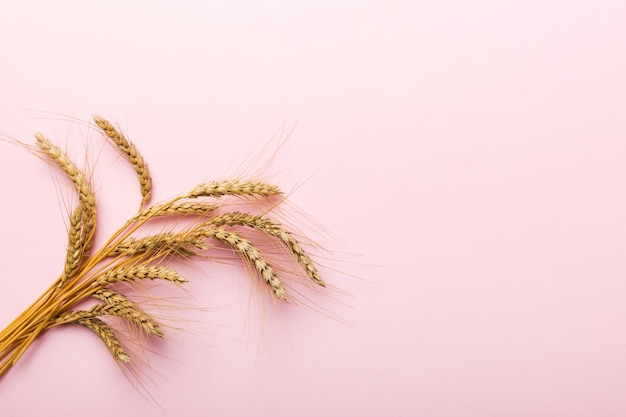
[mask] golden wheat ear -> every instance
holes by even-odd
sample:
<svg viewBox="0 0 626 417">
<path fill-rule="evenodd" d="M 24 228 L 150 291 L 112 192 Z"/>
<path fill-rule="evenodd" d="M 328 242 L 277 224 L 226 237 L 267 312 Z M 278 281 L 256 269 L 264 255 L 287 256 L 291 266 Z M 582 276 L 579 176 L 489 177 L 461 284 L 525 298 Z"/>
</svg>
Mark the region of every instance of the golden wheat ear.
<svg viewBox="0 0 626 417">
<path fill-rule="evenodd" d="M 132 282 L 145 279 L 150 280 L 164 280 L 179 285 L 188 281 L 183 278 L 174 269 L 164 266 L 155 266 L 131 265 L 129 266 L 116 267 L 101 275 L 92 283 L 92 287 L 103 287 L 120 282 Z"/>
<path fill-rule="evenodd" d="M 202 217 L 209 216 L 219 207 L 217 204 L 210 204 L 205 202 L 185 201 L 175 200 L 152 206 L 138 213 L 132 220 L 132 222 L 139 222 L 154 218 L 166 216 L 185 216 L 190 215 Z"/>
<path fill-rule="evenodd" d="M 107 304 L 94 307 L 89 311 L 95 312 L 95 316 L 109 315 L 121 317 L 136 325 L 148 334 L 163 338 L 163 333 L 159 323 L 138 306 L 137 304 L 118 292 L 110 289 L 103 289 L 94 293 L 94 297 L 103 301 Z"/>
<path fill-rule="evenodd" d="M 76 324 L 83 326 L 89 329 L 101 338 L 111 354 L 115 359 L 124 363 L 128 363 L 131 361 L 130 356 L 126 353 L 112 328 L 103 321 L 95 317 L 90 317 L 88 318 L 81 318 L 75 321 Z"/>
<path fill-rule="evenodd" d="M 100 337 L 111 354 L 116 360 L 126 363 L 130 363 L 130 357 L 125 351 L 114 330 L 106 323 L 97 317 L 93 310 L 70 310 L 63 313 L 48 323 L 48 329 L 63 324 L 74 324 L 82 326 L 90 330 Z"/>
<path fill-rule="evenodd" d="M 106 135 L 130 164 L 133 166 L 136 172 L 140 187 L 140 191 L 142 198 L 141 203 L 141 207 L 145 207 L 151 198 L 152 190 L 152 179 L 146 162 L 137 149 L 135 145 L 131 142 L 107 120 L 97 115 L 93 115 L 93 119 L 95 123 L 100 129 L 104 135 Z"/>
<path fill-rule="evenodd" d="M 237 212 L 231 212 L 214 217 L 209 223 L 216 226 L 244 226 L 256 229 L 265 233 L 270 236 L 278 239 L 291 253 L 295 259 L 313 282 L 320 286 L 325 287 L 326 285 L 320 276 L 310 257 L 302 248 L 297 241 L 281 224 L 266 217 L 247 213 Z"/>
<path fill-rule="evenodd" d="M 269 197 L 282 194 L 280 188 L 274 185 L 259 181 L 234 179 L 236 180 L 231 180 L 213 181 L 200 184 L 183 197 L 189 198 L 210 197 L 234 196 L 241 197 L 251 197 L 255 196 L 264 197 Z"/>
<path fill-rule="evenodd" d="M 243 260 L 249 262 L 269 287 L 277 298 L 282 301 L 287 301 L 287 294 L 282 282 L 273 268 L 263 255 L 261 251 L 247 239 L 234 232 L 219 228 L 209 227 L 201 231 L 205 237 L 217 240 L 227 245 L 240 255 Z"/>
<path fill-rule="evenodd" d="M 111 257 L 145 255 L 151 257 L 155 260 L 160 257 L 171 256 L 187 257 L 196 255 L 198 251 L 207 249 L 202 238 L 190 232 L 185 232 L 175 233 L 167 232 L 137 239 L 132 237 L 126 239 L 112 248 L 109 253 Z"/>
<path fill-rule="evenodd" d="M 86 176 L 59 147 L 55 145 L 38 132 L 35 136 L 40 151 L 57 165 L 66 175 L 73 184 L 78 195 L 78 206 L 70 216 L 68 235 L 68 246 L 64 271 L 59 280 L 58 288 L 60 288 L 76 274 L 80 263 L 88 257 L 94 240 L 96 221 L 96 209 L 95 196 L 89 181 Z"/>
</svg>

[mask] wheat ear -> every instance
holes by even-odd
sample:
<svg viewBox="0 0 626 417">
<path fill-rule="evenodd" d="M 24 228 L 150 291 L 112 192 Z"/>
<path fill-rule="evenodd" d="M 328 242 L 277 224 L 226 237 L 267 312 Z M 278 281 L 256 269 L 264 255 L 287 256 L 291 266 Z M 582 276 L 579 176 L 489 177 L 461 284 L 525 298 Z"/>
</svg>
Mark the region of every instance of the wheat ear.
<svg viewBox="0 0 626 417">
<path fill-rule="evenodd" d="M 182 216 L 186 215 L 207 216 L 216 210 L 218 206 L 214 204 L 208 204 L 203 202 L 189 201 L 172 201 L 170 202 L 162 203 L 148 208 L 142 211 L 133 217 L 132 221 L 139 222 L 149 219 L 169 215 L 178 215 Z"/>
<path fill-rule="evenodd" d="M 283 301 L 287 301 L 286 292 L 282 283 L 275 271 L 264 257 L 259 249 L 255 246 L 250 241 L 235 233 L 221 228 L 207 228 L 200 231 L 208 238 L 213 238 L 226 244 L 238 252 L 243 259 L 249 261 L 263 279 L 270 287 L 277 298 Z"/>
<path fill-rule="evenodd" d="M 115 291 L 108 289 L 103 289 L 94 293 L 94 297 L 103 301 L 107 304 L 103 306 L 97 306 L 90 309 L 96 316 L 109 315 L 122 317 L 130 321 L 138 324 L 146 333 L 160 337 L 163 337 L 163 333 L 158 322 L 151 317 L 141 309 L 138 305 L 121 294 Z"/>
<path fill-rule="evenodd" d="M 81 319 L 85 319 L 106 316 L 114 316 L 126 319 L 128 321 L 137 325 L 147 333 L 159 337 L 163 337 L 163 333 L 158 322 L 145 313 L 139 306 L 122 295 L 112 290 L 106 289 L 95 292 L 94 297 L 104 300 L 106 304 L 98 304 L 92 307 L 88 310 L 70 310 L 62 313 L 50 322 L 56 325 L 65 324 L 75 322 Z"/>
<path fill-rule="evenodd" d="M 96 213 L 95 198 L 91 187 L 84 174 L 59 147 L 52 143 L 38 132 L 35 136 L 38 146 L 43 153 L 51 159 L 63 170 L 74 185 L 78 195 L 79 205 L 70 217 L 70 223 L 68 233 L 68 247 L 65 268 L 59 283 L 59 288 L 74 276 L 81 261 L 88 257 L 93 244 L 96 222 Z"/>
<path fill-rule="evenodd" d="M 65 267 L 59 286 L 62 286 L 76 274 L 80 263 L 87 255 L 83 249 L 83 243 L 81 242 L 82 222 L 82 211 L 81 207 L 77 207 L 71 215 L 68 230 L 68 243 Z"/>
<path fill-rule="evenodd" d="M 136 266 L 128 266 L 116 267 L 100 276 L 92 283 L 92 287 L 102 286 L 103 287 L 120 282 L 131 282 L 143 279 L 153 280 L 160 279 L 168 281 L 178 285 L 180 285 L 188 281 L 183 278 L 174 270 L 165 266 Z"/>
<path fill-rule="evenodd" d="M 325 288 L 325 283 L 320 276 L 311 259 L 301 247 L 295 238 L 279 223 L 262 216 L 239 212 L 232 212 L 217 216 L 210 221 L 210 224 L 217 226 L 247 226 L 261 231 L 280 240 L 288 249 L 312 281 Z"/>
<path fill-rule="evenodd" d="M 74 321 L 75 324 L 81 325 L 91 330 L 98 335 L 105 344 L 112 355 L 115 359 L 125 363 L 129 363 L 130 359 L 129 355 L 124 350 L 115 333 L 110 326 L 109 326 L 103 321 L 95 317 L 90 317 L 86 318 L 80 318 Z"/>
<path fill-rule="evenodd" d="M 204 250 L 207 248 L 202 238 L 188 232 L 173 233 L 167 232 L 160 234 L 136 239 L 131 237 L 126 239 L 114 247 L 109 254 L 111 256 L 129 256 L 146 253 L 153 256 L 166 255 L 190 256 L 195 255 L 198 250 Z"/>
<path fill-rule="evenodd" d="M 258 181 L 224 180 L 219 181 L 213 181 L 200 184 L 183 197 L 189 198 L 208 197 L 219 197 L 229 195 L 242 197 L 249 196 L 255 196 L 268 197 L 282 194 L 280 188 L 274 185 Z"/>
<path fill-rule="evenodd" d="M 107 120 L 97 115 L 93 115 L 93 119 L 96 124 L 102 131 L 117 147 L 124 156 L 133 166 L 136 172 L 140 186 L 140 191 L 142 196 L 141 207 L 144 207 L 150 199 L 152 190 L 152 181 L 147 164 L 137 149 L 135 145 L 131 142 Z"/>
</svg>

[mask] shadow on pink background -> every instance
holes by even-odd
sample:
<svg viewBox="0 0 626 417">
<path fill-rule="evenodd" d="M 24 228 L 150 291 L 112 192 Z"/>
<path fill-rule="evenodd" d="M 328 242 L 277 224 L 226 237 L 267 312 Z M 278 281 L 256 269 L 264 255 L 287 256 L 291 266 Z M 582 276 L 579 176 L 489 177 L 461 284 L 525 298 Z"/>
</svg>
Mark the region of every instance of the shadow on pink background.
<svg viewBox="0 0 626 417">
<path fill-rule="evenodd" d="M 288 416 L 626 416 L 626 331 L 626 262 L 623 255 L 626 244 L 626 52 L 625 7 L 620 1 L 437 2 L 209 2 L 110 2 L 100 5 L 76 1 L 15 3 L 0 15 L 0 130 L 30 143 L 37 130 L 82 156 L 84 140 L 101 149 L 98 137 L 67 123 L 65 115 L 86 119 L 96 112 L 119 123 L 144 154 L 153 171 L 157 201 L 233 171 L 250 152 L 268 142 L 282 126 L 295 129 L 269 171 L 305 216 L 299 216 L 326 249 L 318 259 L 334 289 L 314 297 L 332 316 L 303 305 L 248 307 L 251 288 L 244 270 L 219 264 L 191 273 L 192 302 L 211 311 L 185 311 L 191 332 L 173 332 L 167 342 L 154 345 L 164 357 L 151 355 L 144 382 L 153 399 L 143 397 L 127 381 L 96 338 L 75 327 L 47 332 L 0 384 L 0 415 L 5 416 L 153 415 Z M 55 188 L 49 169 L 40 160 L 7 144 L 0 144 L 2 206 L 0 326 L 6 325 L 50 284 L 60 269 L 65 249 L 64 203 L 70 203 L 67 190 Z M 104 150 L 97 164 L 103 230 L 111 231 L 132 213 L 138 202 L 135 179 L 121 160 Z"/>
</svg>

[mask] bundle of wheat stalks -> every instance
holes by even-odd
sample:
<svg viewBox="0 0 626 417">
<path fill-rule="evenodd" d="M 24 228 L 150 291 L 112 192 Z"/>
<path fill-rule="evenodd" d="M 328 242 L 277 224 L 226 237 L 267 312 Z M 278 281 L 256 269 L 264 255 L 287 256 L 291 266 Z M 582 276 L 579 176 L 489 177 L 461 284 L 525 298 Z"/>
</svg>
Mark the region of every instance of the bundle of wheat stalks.
<svg viewBox="0 0 626 417">
<path fill-rule="evenodd" d="M 263 215 L 244 212 L 219 210 L 225 197 L 245 200 L 250 205 L 274 198 L 282 193 L 275 185 L 253 180 L 229 180 L 205 182 L 186 193 L 165 202 L 149 206 L 152 188 L 152 181 L 147 165 L 135 146 L 108 121 L 98 116 L 94 116 L 95 125 L 135 169 L 139 182 L 141 194 L 141 205 L 137 213 L 131 218 L 98 250 L 92 249 L 96 227 L 96 202 L 90 178 L 56 145 L 39 133 L 35 135 L 37 152 L 61 169 L 76 189 L 78 203 L 69 218 L 67 251 L 64 268 L 59 278 L 27 309 L 0 333 L 0 378 L 14 365 L 38 336 L 47 330 L 60 325 L 73 324 L 81 326 L 96 334 L 117 361 L 128 363 L 131 359 L 109 317 L 116 317 L 127 323 L 127 328 L 145 335 L 163 337 L 162 325 L 136 302 L 125 296 L 117 283 L 136 283 L 146 280 L 159 280 L 179 286 L 186 282 L 171 266 L 171 260 L 187 260 L 206 251 L 209 239 L 220 242 L 233 250 L 264 283 L 278 300 L 287 300 L 287 291 L 277 272 L 260 248 L 240 233 L 240 229 L 251 228 L 279 244 L 291 254 L 309 280 L 320 286 L 325 285 L 311 259 L 291 233 L 280 223 Z M 181 230 L 174 229 L 151 235 L 138 236 L 138 230 L 151 219 L 184 216 L 190 223 Z M 82 310 L 77 307 L 87 300 L 98 300 L 95 305 Z"/>
</svg>

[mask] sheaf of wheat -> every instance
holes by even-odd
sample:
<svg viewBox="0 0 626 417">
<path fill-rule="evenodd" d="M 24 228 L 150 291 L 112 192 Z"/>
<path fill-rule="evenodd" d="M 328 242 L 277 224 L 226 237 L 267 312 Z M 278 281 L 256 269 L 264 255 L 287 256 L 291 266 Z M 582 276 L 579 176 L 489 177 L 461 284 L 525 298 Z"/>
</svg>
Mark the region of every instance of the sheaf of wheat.
<svg viewBox="0 0 626 417">
<path fill-rule="evenodd" d="M 265 214 L 229 210 L 229 204 L 225 200 L 244 200 L 249 207 L 275 199 L 279 205 L 282 191 L 275 185 L 263 181 L 239 179 L 203 182 L 187 192 L 161 203 L 150 205 L 152 192 L 152 178 L 146 162 L 137 149 L 113 124 L 99 116 L 93 116 L 93 122 L 102 135 L 134 168 L 138 180 L 141 202 L 139 210 L 98 249 L 93 247 L 97 223 L 97 205 L 91 178 L 72 161 L 64 151 L 40 133 L 35 134 L 36 151 L 63 172 L 76 190 L 77 203 L 69 215 L 65 263 L 60 275 L 42 295 L 0 333 L 0 378 L 14 365 L 38 336 L 55 326 L 76 325 L 98 336 L 115 360 L 121 363 L 128 363 L 133 360 L 113 324 L 122 321 L 146 341 L 151 337 L 165 337 L 161 323 L 123 293 L 125 286 L 115 284 L 160 281 L 180 287 L 187 281 L 170 265 L 172 260 L 191 262 L 207 250 L 210 241 L 218 242 L 233 250 L 277 300 L 286 301 L 289 296 L 281 271 L 254 240 L 246 236 L 246 231 L 254 231 L 256 236 L 263 235 L 290 254 L 304 276 L 317 286 L 326 286 L 311 257 L 296 238 L 284 225 Z M 157 218 L 176 222 L 182 215 L 186 220 L 186 227 L 153 234 L 140 234 L 145 224 Z M 80 309 L 86 300 L 95 301 L 90 308 Z M 118 321 L 110 321 L 109 317 L 117 317 Z"/>
</svg>

